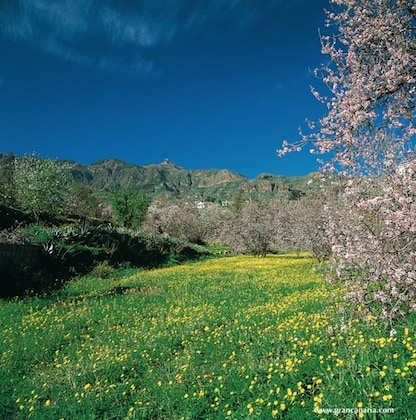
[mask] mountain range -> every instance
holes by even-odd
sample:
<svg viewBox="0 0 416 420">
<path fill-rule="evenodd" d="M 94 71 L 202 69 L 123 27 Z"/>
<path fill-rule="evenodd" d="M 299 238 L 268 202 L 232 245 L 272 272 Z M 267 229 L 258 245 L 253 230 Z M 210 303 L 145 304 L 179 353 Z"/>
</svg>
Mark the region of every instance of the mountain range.
<svg viewBox="0 0 416 420">
<path fill-rule="evenodd" d="M 139 188 L 153 197 L 162 201 L 169 201 L 173 199 L 183 199 L 188 200 L 197 199 L 204 201 L 213 201 L 217 202 L 231 200 L 237 196 L 257 198 L 259 196 L 271 197 L 277 195 L 283 195 L 293 198 L 308 189 L 308 182 L 312 175 L 295 177 L 287 177 L 271 174 L 263 173 L 252 179 L 227 169 L 185 169 L 171 162 L 167 159 L 160 163 L 141 166 L 131 164 L 115 159 L 104 159 L 89 165 L 69 162 L 71 173 L 75 180 L 86 184 L 99 191 L 109 191 L 122 188 Z"/>
<path fill-rule="evenodd" d="M 103 193 L 126 188 L 138 188 L 160 201 L 170 201 L 179 199 L 221 202 L 232 200 L 237 196 L 248 198 L 283 196 L 290 198 L 294 198 L 309 189 L 308 182 L 313 175 L 294 177 L 288 177 L 266 173 L 259 174 L 254 180 L 227 169 L 185 169 L 166 159 L 162 163 L 139 166 L 116 159 L 103 159 L 93 164 L 82 164 L 72 161 L 58 161 L 66 164 L 72 177 L 77 181 L 87 185 L 95 190 Z M 0 174 L 5 173 L 4 167 L 13 161 L 14 155 L 10 153 L 0 154 Z"/>
</svg>

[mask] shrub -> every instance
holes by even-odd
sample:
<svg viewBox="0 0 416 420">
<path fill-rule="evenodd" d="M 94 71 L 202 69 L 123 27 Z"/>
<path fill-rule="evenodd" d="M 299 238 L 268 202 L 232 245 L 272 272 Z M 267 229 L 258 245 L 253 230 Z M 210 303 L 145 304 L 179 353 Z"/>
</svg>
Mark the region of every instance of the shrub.
<svg viewBox="0 0 416 420">
<path fill-rule="evenodd" d="M 105 279 L 103 278 L 108 278 L 110 275 L 114 270 L 109 263 L 108 260 L 104 260 L 96 265 L 92 271 L 92 274 L 100 278 Z"/>
</svg>

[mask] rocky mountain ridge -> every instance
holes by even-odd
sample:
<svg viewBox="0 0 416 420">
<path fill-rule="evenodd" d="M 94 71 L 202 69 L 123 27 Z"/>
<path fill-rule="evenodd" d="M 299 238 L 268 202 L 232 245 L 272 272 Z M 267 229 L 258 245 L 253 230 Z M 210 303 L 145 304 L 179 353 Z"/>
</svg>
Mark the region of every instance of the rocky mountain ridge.
<svg viewBox="0 0 416 420">
<path fill-rule="evenodd" d="M 75 180 L 91 187 L 95 190 L 103 193 L 126 188 L 139 188 L 156 199 L 163 201 L 196 199 L 206 201 L 222 201 L 231 200 L 239 195 L 245 197 L 256 198 L 260 196 L 269 197 L 281 195 L 291 198 L 309 189 L 307 183 L 312 175 L 296 177 L 287 177 L 273 174 L 263 173 L 254 179 L 249 178 L 227 169 L 198 169 L 187 170 L 166 159 L 162 163 L 139 166 L 116 159 L 103 159 L 93 164 L 83 164 L 73 161 L 61 161 L 68 166 L 71 175 Z M 0 168 L 15 158 L 11 153 L 0 155 Z"/>
<path fill-rule="evenodd" d="M 116 159 L 105 159 L 90 165 L 71 163 L 71 172 L 73 177 L 99 191 L 109 191 L 121 188 L 140 188 L 152 196 L 162 200 L 177 199 L 186 199 L 197 198 L 208 201 L 221 201 L 233 199 L 236 195 L 251 196 L 272 196 L 277 194 L 294 195 L 308 189 L 307 183 L 311 176 L 287 177 L 271 174 L 263 173 L 254 179 L 249 178 L 227 169 L 199 169 L 187 170 L 173 163 L 166 159 L 158 164 L 150 164 L 142 166 L 133 165 Z"/>
</svg>

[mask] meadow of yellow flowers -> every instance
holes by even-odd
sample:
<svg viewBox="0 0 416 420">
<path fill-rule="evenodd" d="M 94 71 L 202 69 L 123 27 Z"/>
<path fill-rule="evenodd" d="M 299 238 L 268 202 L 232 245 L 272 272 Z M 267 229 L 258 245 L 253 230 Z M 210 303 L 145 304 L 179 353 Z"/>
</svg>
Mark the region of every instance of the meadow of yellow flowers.
<svg viewBox="0 0 416 420">
<path fill-rule="evenodd" d="M 249 418 L 322 419 L 341 418 L 398 419 L 415 418 L 416 339 L 414 318 L 408 318 L 393 326 L 380 324 L 369 318 L 352 318 L 340 312 L 341 292 L 322 280 L 317 262 L 308 256 L 272 255 L 263 258 L 240 256 L 210 259 L 174 267 L 145 271 L 130 270 L 107 279 L 88 276 L 75 280 L 53 295 L 0 302 L 0 419 L 234 419 Z"/>
</svg>

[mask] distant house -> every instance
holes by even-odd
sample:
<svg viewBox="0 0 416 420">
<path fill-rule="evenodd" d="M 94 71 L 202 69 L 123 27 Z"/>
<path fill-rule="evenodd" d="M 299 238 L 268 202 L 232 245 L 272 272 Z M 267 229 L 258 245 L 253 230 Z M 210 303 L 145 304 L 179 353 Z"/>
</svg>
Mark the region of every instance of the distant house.
<svg viewBox="0 0 416 420">
<path fill-rule="evenodd" d="M 196 207 L 199 209 L 204 209 L 208 208 L 208 203 L 201 201 L 200 201 L 196 203 Z"/>
<path fill-rule="evenodd" d="M 398 166 L 396 170 L 398 174 L 405 178 L 408 179 L 413 178 L 416 173 L 416 162 L 411 160 L 405 162 Z"/>
</svg>

